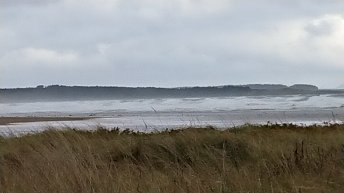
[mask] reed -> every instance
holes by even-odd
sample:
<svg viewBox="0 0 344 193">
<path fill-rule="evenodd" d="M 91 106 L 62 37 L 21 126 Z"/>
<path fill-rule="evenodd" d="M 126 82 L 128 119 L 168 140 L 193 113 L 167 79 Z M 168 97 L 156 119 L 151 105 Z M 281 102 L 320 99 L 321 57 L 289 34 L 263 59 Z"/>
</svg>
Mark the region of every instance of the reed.
<svg viewBox="0 0 344 193">
<path fill-rule="evenodd" d="M 74 129 L 59 131 L 53 129 L 40 133 L 18 137 L 0 138 L 0 192 L 9 193 L 45 193 L 49 192 L 64 193 L 82 192 L 87 193 L 138 193 L 185 193 L 189 192 L 246 193 L 339 193 L 344 191 L 344 125 L 335 125 L 302 127 L 285 124 L 286 125 L 244 126 L 239 128 L 224 130 L 218 130 L 212 127 L 204 128 L 189 128 L 152 133 L 138 133 L 127 130 L 122 131 L 118 129 L 109 130 L 101 129 L 94 131 L 81 131 Z"/>
</svg>

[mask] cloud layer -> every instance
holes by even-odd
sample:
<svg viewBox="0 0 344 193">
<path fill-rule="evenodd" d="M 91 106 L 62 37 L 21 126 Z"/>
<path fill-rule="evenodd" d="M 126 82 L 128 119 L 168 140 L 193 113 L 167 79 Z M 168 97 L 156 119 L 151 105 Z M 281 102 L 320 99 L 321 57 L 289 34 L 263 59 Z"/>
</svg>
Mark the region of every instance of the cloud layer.
<svg viewBox="0 0 344 193">
<path fill-rule="evenodd" d="M 151 86 L 168 86 L 240 84 L 253 83 L 307 83 L 316 84 L 322 87 L 334 88 L 343 83 L 344 65 L 344 17 L 342 13 L 344 2 L 337 0 L 324 1 L 318 0 L 258 0 L 254 2 L 243 0 L 73 0 L 33 0 L 29 1 L 11 0 L 1 0 L 0 21 L 0 87 L 12 87 L 33 86 L 39 84 L 96 85 Z"/>
</svg>

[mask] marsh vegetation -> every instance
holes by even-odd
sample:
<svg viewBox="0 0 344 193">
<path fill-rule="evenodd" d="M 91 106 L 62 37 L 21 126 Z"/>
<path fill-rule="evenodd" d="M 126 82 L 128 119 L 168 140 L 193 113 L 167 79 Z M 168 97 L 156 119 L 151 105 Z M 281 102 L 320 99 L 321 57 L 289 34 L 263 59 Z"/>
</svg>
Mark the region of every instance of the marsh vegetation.
<svg viewBox="0 0 344 193">
<path fill-rule="evenodd" d="M 58 193 L 81 192 L 85 193 L 136 192 L 152 193 L 165 192 L 193 192 L 288 193 L 308 193 L 342 192 L 344 188 L 344 125 L 335 125 L 303 127 L 292 125 L 280 125 L 248 126 L 220 131 L 211 127 L 205 128 L 190 128 L 152 133 L 139 133 L 128 130 L 120 131 L 119 129 L 90 131 L 67 130 L 59 131 L 52 129 L 40 133 L 17 137 L 0 138 L 0 191 L 7 193 L 39 193 L 54 192 Z"/>
</svg>

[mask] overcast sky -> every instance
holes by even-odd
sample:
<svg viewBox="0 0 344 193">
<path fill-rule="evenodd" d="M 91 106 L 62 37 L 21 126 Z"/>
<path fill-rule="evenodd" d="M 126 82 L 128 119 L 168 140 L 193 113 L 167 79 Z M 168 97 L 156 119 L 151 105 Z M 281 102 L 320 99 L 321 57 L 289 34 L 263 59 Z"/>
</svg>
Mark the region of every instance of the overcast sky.
<svg viewBox="0 0 344 193">
<path fill-rule="evenodd" d="M 0 0 L 0 87 L 20 87 L 57 84 L 72 85 L 158 86 L 167 87 L 181 86 L 262 83 L 281 83 L 285 84 L 304 83 L 315 84 L 323 88 L 336 88 L 344 83 L 344 0 L 160 0 Z"/>
</svg>

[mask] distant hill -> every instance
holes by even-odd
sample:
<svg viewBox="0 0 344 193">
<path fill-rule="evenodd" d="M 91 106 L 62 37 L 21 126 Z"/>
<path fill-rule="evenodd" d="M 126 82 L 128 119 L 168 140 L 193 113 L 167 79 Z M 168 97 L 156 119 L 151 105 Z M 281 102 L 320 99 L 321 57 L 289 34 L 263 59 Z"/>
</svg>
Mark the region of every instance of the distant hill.
<svg viewBox="0 0 344 193">
<path fill-rule="evenodd" d="M 267 90 L 273 90 L 284 89 L 288 88 L 288 86 L 280 84 L 250 84 L 246 85 L 243 85 L 249 87 L 251 89 Z"/>
<path fill-rule="evenodd" d="M 320 90 L 315 86 L 311 85 L 299 84 L 288 87 L 288 86 L 278 84 L 274 85 L 262 84 L 251 84 L 238 86 L 230 85 L 206 87 L 191 87 L 169 88 L 143 87 L 103 87 L 95 86 L 91 87 L 75 86 L 69 86 L 57 85 L 45 86 L 41 85 L 34 88 L 0 89 L 0 103 L 15 102 L 29 102 L 52 101 L 64 101 L 87 100 L 101 100 L 124 99 L 142 99 L 165 98 L 189 98 L 212 97 L 243 96 L 281 95 L 308 94 L 315 94 L 338 93 L 343 91 L 335 90 Z"/>
<path fill-rule="evenodd" d="M 298 90 L 313 91 L 318 91 L 319 89 L 317 86 L 304 84 L 296 84 L 289 87 L 289 88 Z"/>
<path fill-rule="evenodd" d="M 291 89 L 296 90 L 311 91 L 315 91 L 319 90 L 317 86 L 305 84 L 297 84 L 290 86 L 285 85 L 281 84 L 249 84 L 247 85 L 243 85 L 249 87 L 250 89 L 259 90 L 276 90 Z"/>
<path fill-rule="evenodd" d="M 158 98 L 181 98 L 204 97 L 214 97 L 231 96 L 246 95 L 250 93 L 250 88 L 242 86 L 224 86 L 220 88 L 218 87 L 196 87 L 174 88 L 139 87 L 135 88 L 131 87 L 102 87 L 94 86 L 96 87 L 68 86 L 54 85 L 45 87 L 41 85 L 34 88 L 1 89 L 0 90 L 0 102 L 14 102 L 21 101 L 25 102 L 36 101 L 62 101 L 85 100 L 104 100 L 115 99 Z"/>
</svg>

